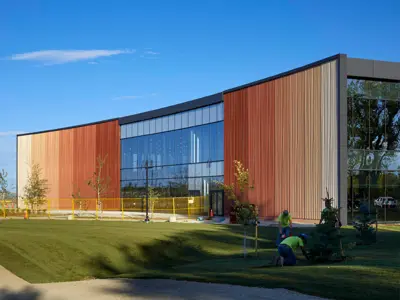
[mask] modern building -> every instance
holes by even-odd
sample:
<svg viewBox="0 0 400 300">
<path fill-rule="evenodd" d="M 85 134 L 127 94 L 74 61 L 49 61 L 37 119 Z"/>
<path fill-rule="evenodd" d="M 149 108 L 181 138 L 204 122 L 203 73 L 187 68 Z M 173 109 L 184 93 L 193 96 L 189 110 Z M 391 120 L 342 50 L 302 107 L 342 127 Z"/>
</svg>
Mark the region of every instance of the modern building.
<svg viewBox="0 0 400 300">
<path fill-rule="evenodd" d="M 262 218 L 274 218 L 284 209 L 288 209 L 295 219 L 318 220 L 323 204 L 321 198 L 325 196 L 327 189 L 334 200 L 335 206 L 340 207 L 342 222 L 363 202 L 372 207 L 379 197 L 393 197 L 400 200 L 400 63 L 350 58 L 342 53 L 296 69 L 199 99 L 156 110 L 101 122 L 21 135 L 17 136 L 17 197 L 21 199 L 29 170 L 33 163 L 38 163 L 51 187 L 49 198 L 57 199 L 60 209 L 78 186 L 85 197 L 95 197 L 94 192 L 84 183 L 94 170 L 97 155 L 108 156 L 103 173 L 111 178 L 108 198 L 115 199 L 105 204 L 118 209 L 122 197 L 128 197 L 145 187 L 145 163 L 149 161 L 152 167 L 149 171 L 150 186 L 166 196 L 208 196 L 216 214 L 228 214 L 230 205 L 216 185 L 216 181 L 231 183 L 234 179 L 233 160 L 241 160 L 249 170 L 255 187 L 248 195 L 251 202 L 257 204 Z M 391 206 L 394 216 L 400 217 L 395 204 Z"/>
</svg>

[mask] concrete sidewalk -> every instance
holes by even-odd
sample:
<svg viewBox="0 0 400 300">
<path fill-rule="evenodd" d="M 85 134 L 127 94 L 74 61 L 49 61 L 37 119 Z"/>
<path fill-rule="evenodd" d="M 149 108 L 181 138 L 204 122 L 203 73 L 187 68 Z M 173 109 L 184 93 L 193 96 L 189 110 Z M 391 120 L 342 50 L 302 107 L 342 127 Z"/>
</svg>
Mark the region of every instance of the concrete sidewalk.
<svg viewBox="0 0 400 300">
<path fill-rule="evenodd" d="M 30 285 L 29 283 L 18 277 L 6 269 L 4 267 L 0 266 L 0 289 L 6 289 L 17 290 L 25 287 L 29 287 Z"/>
<path fill-rule="evenodd" d="M 183 299 L 214 299 L 219 300 L 238 299 L 259 299 L 272 300 L 276 299 L 289 300 L 322 300 L 324 299 L 301 294 L 284 289 L 268 289 L 247 287 L 218 284 L 213 284 L 168 280 L 149 279 L 145 280 L 118 279 L 96 280 L 41 284 L 30 284 L 0 266 L 0 300 L 76 300 L 80 299 L 89 300 L 117 300 L 133 299 L 137 300 L 164 299 L 178 300 Z"/>
</svg>

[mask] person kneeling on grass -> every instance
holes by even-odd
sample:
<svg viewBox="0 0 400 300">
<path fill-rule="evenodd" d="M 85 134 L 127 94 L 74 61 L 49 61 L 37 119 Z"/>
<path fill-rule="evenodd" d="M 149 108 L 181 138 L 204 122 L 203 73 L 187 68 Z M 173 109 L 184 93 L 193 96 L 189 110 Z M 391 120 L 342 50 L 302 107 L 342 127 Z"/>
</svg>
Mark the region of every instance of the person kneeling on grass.
<svg viewBox="0 0 400 300">
<path fill-rule="evenodd" d="M 296 265 L 296 260 L 295 251 L 296 251 L 298 247 L 300 247 L 304 256 L 308 259 L 307 253 L 305 251 L 304 246 L 307 242 L 308 235 L 304 234 L 300 234 L 299 236 L 292 236 L 287 238 L 281 242 L 278 248 L 279 256 L 276 260 L 275 263 L 276 265 L 280 264 L 281 266 L 285 265 L 288 266 Z"/>
</svg>

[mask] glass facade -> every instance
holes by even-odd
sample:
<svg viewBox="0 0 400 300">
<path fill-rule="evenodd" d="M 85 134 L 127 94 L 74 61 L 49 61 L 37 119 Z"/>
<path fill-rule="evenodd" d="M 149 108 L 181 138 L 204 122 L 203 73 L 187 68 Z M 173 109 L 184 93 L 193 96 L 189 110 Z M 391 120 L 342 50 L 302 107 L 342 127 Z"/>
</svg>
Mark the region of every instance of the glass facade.
<svg viewBox="0 0 400 300">
<path fill-rule="evenodd" d="M 121 139 L 134 137 L 152 134 L 177 130 L 185 128 L 223 121 L 224 118 L 223 113 L 223 103 L 212 105 L 184 112 L 143 121 L 130 124 L 121 125 Z"/>
<path fill-rule="evenodd" d="M 223 143 L 224 139 L 223 103 L 194 110 L 136 123 L 124 125 L 126 131 L 121 140 L 121 197 L 136 197 L 145 191 L 146 179 L 145 165 L 147 160 L 152 167 L 148 170 L 149 185 L 164 197 L 207 196 L 209 191 L 217 188 L 214 181 L 223 181 L 224 157 Z"/>
<path fill-rule="evenodd" d="M 400 82 L 388 82 L 348 79 L 348 119 L 347 123 L 348 129 L 348 209 L 351 219 L 356 213 L 361 204 L 365 204 L 373 211 L 377 210 L 379 219 L 388 220 L 400 220 L 400 96 Z"/>
</svg>

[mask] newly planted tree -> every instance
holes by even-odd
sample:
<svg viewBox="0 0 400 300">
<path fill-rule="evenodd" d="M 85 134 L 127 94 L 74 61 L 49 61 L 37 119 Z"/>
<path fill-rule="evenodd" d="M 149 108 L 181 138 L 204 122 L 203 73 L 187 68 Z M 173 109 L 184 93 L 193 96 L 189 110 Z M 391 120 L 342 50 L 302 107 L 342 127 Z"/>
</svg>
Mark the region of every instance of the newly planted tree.
<svg viewBox="0 0 400 300">
<path fill-rule="evenodd" d="M 9 193 L 8 188 L 8 181 L 7 176 L 8 178 L 8 174 L 3 168 L 2 171 L 0 173 L 0 195 L 2 200 L 5 200 L 7 197 Z"/>
<path fill-rule="evenodd" d="M 154 214 L 154 207 L 158 200 L 158 198 L 162 195 L 159 192 L 152 187 L 149 186 L 148 188 L 149 198 L 149 205 L 151 209 L 151 218 L 153 218 Z"/>
<path fill-rule="evenodd" d="M 82 212 L 82 210 L 85 210 L 85 212 L 88 208 L 88 200 L 84 198 L 81 197 L 81 195 L 80 188 L 75 188 L 75 192 L 73 192 L 71 196 L 72 196 L 74 202 L 74 206 L 79 208 L 79 214 L 83 213 Z"/>
<path fill-rule="evenodd" d="M 345 248 L 349 249 L 353 247 L 355 243 L 350 243 L 346 245 L 343 245 L 342 240 L 343 236 L 340 229 L 341 227 L 341 223 L 339 219 L 339 210 L 332 205 L 334 199 L 329 196 L 329 193 L 327 189 L 327 196 L 321 200 L 325 202 L 325 207 L 321 213 L 321 218 L 320 222 L 316 227 L 314 231 L 311 235 L 312 237 L 310 245 L 311 247 L 308 252 L 308 255 L 311 260 L 315 262 L 334 261 L 342 261 L 348 258 L 345 254 Z"/>
<path fill-rule="evenodd" d="M 220 186 L 224 190 L 227 195 L 228 199 L 233 202 L 233 211 L 236 216 L 237 223 L 242 224 L 244 229 L 243 250 L 243 254 L 245 258 L 247 255 L 247 229 L 249 225 L 256 225 L 258 221 L 258 208 L 253 204 L 249 203 L 248 198 L 248 191 L 254 189 L 254 185 L 250 184 L 250 179 L 249 170 L 244 167 L 240 161 L 234 160 L 235 172 L 234 174 L 235 180 L 233 183 L 228 185 L 223 183 L 217 182 L 218 186 Z"/>
<path fill-rule="evenodd" d="M 39 208 L 46 203 L 46 196 L 50 190 L 48 184 L 48 180 L 42 177 L 42 171 L 38 163 L 34 163 L 32 166 L 31 171 L 28 175 L 27 183 L 24 188 L 24 194 L 23 198 L 26 206 L 30 207 L 31 211 L 35 211 L 37 213 Z"/>
<path fill-rule="evenodd" d="M 0 196 L 2 201 L 1 205 L 3 210 L 3 215 L 5 219 L 6 216 L 5 205 L 4 201 L 7 197 L 9 192 L 8 191 L 8 182 L 7 178 L 8 174 L 3 168 L 2 171 L 0 173 Z"/>
<path fill-rule="evenodd" d="M 353 226 L 356 230 L 357 236 L 360 240 L 358 243 L 362 245 L 369 245 L 373 243 L 376 243 L 378 227 L 378 224 L 376 216 L 376 212 L 372 211 L 364 204 L 360 206 L 359 214 L 355 218 L 353 222 Z"/>
<path fill-rule="evenodd" d="M 92 175 L 92 176 L 87 182 L 88 186 L 90 186 L 96 193 L 97 198 L 96 199 L 96 206 L 101 212 L 102 215 L 103 213 L 103 208 L 102 197 L 107 194 L 111 180 L 110 176 L 103 177 L 104 175 L 102 172 L 107 158 L 107 154 L 103 157 L 99 155 L 96 160 L 96 168 Z"/>
</svg>

